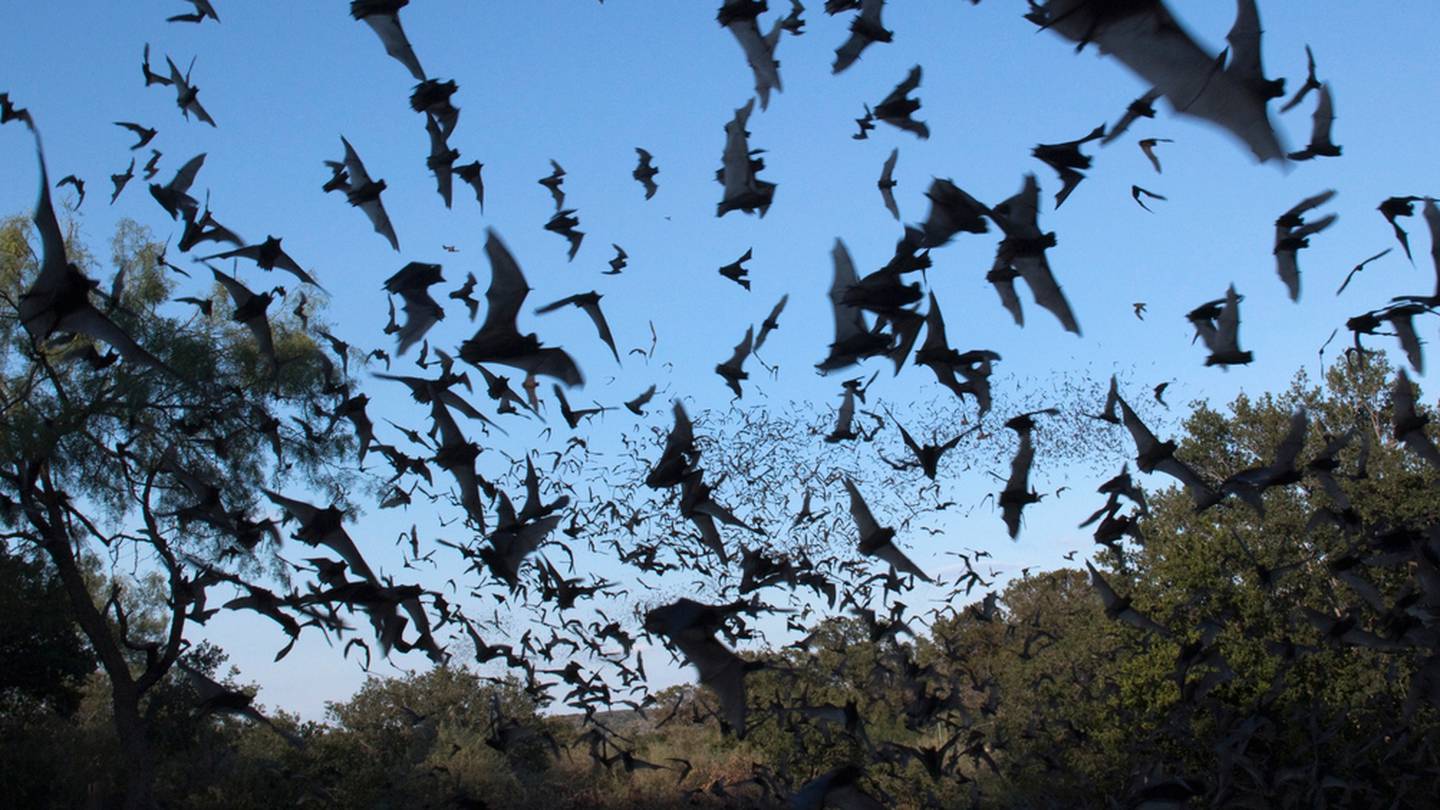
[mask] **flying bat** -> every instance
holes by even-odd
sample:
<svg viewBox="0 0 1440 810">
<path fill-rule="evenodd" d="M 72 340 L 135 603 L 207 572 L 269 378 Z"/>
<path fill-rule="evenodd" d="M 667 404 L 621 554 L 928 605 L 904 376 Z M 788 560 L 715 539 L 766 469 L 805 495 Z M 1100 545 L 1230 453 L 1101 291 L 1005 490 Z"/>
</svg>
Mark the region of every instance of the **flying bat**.
<svg viewBox="0 0 1440 810">
<path fill-rule="evenodd" d="M 1078 44 L 1079 49 L 1092 42 L 1104 53 L 1114 56 L 1167 98 L 1176 112 L 1212 122 L 1242 141 L 1261 162 L 1283 158 L 1285 152 L 1267 114 L 1267 102 L 1283 93 L 1283 80 L 1266 80 L 1260 72 L 1260 29 L 1254 0 L 1239 0 L 1236 19 L 1227 37 L 1230 46 L 1228 65 L 1202 48 L 1179 23 L 1162 0 L 1142 0 L 1138 2 L 1093 2 L 1089 0 L 1046 0 L 1026 17 Z"/>
<path fill-rule="evenodd" d="M 632 172 L 632 177 L 645 188 L 645 199 L 650 200 L 659 189 L 653 178 L 661 171 L 653 164 L 653 156 L 645 149 L 637 147 L 635 150 L 638 157 L 638 164 Z"/>
<path fill-rule="evenodd" d="M 1015 456 L 1012 460 L 1010 476 L 999 497 L 1003 518 L 1012 541 L 1018 537 L 1021 515 L 1025 506 L 1039 501 L 1041 496 L 1030 488 L 1029 476 L 1034 457 L 1034 448 L 1031 437 L 1035 422 L 1033 417 L 1040 414 L 1053 415 L 1058 413 L 1057 409 L 1051 408 L 1019 415 L 1007 421 L 1004 426 L 1015 431 L 1019 438 L 1019 447 Z"/>
<path fill-rule="evenodd" d="M 1154 104 L 1162 95 L 1161 91 L 1152 88 L 1143 95 L 1130 103 L 1121 118 L 1112 126 L 1108 128 L 1107 132 L 1100 140 L 1101 145 L 1107 145 L 1129 129 L 1132 124 L 1140 118 L 1153 119 L 1156 115 Z"/>
<path fill-rule="evenodd" d="M 443 281 L 441 265 L 416 262 L 410 262 L 384 282 L 383 288 L 387 293 L 400 295 L 404 303 L 403 310 L 407 321 L 399 328 L 397 355 L 403 355 L 415 343 L 421 339 L 436 323 L 444 318 L 444 310 L 430 295 L 428 288 Z"/>
<path fill-rule="evenodd" d="M 832 72 L 838 74 L 854 63 L 868 46 L 874 42 L 889 43 L 893 41 L 893 32 L 883 28 L 882 15 L 885 0 L 859 0 L 858 3 L 845 6 L 852 9 L 858 5 L 859 12 L 852 21 L 850 27 L 850 35 L 842 45 L 836 49 L 836 59 L 832 66 Z M 827 13 L 835 13 L 827 2 Z"/>
<path fill-rule="evenodd" d="M 465 165 L 453 167 L 452 172 L 464 182 L 471 186 L 475 193 L 482 215 L 484 211 L 484 184 L 482 174 L 483 164 L 477 160 Z"/>
<path fill-rule="evenodd" d="M 1157 138 L 1140 139 L 1137 143 L 1142 151 L 1149 160 L 1155 170 L 1159 174 L 1163 173 L 1160 161 L 1155 152 L 1155 146 L 1160 143 L 1173 143 L 1173 139 Z"/>
<path fill-rule="evenodd" d="M 583 240 L 586 233 L 576 230 L 579 222 L 576 209 L 567 209 L 556 212 L 545 225 L 544 229 L 566 238 L 569 242 L 568 260 L 573 260 Z"/>
<path fill-rule="evenodd" d="M 182 217 L 188 220 L 194 219 L 199 210 L 199 202 L 190 196 L 188 192 L 205 160 L 207 154 L 201 153 L 185 163 L 170 182 L 163 186 L 157 183 L 152 183 L 149 188 L 153 197 L 170 215 L 173 220 Z M 159 153 L 155 153 L 158 160 Z"/>
<path fill-rule="evenodd" d="M 1136 185 L 1132 185 L 1131 194 L 1136 203 L 1146 210 L 1153 212 L 1141 199 L 1141 195 L 1157 200 L 1166 201 L 1166 197 L 1155 193 Z"/>
<path fill-rule="evenodd" d="M 1295 107 L 1313 90 L 1321 90 L 1322 85 L 1317 76 L 1315 60 L 1310 46 L 1306 44 L 1305 49 L 1307 60 L 1307 75 L 1302 85 L 1293 97 L 1279 108 L 1281 113 L 1287 112 Z"/>
<path fill-rule="evenodd" d="M 222 284 L 230 295 L 234 308 L 232 320 L 247 327 L 255 338 L 261 355 L 266 359 L 272 373 L 278 372 L 279 364 L 274 345 L 273 334 L 266 311 L 275 298 L 271 292 L 255 293 L 236 279 L 212 267 L 212 272 L 216 281 Z"/>
<path fill-rule="evenodd" d="M 898 572 L 912 575 L 926 582 L 933 581 L 892 542 L 896 533 L 893 528 L 879 526 L 852 480 L 847 477 L 842 480 L 850 497 L 850 511 L 859 533 L 859 550 L 861 554 L 883 560 Z"/>
<path fill-rule="evenodd" d="M 1386 255 L 1394 249 L 1388 247 L 1387 249 L 1365 259 L 1353 267 L 1347 274 L 1341 285 L 1337 290 L 1336 295 L 1340 295 L 1357 273 L 1364 269 L 1366 265 Z"/>
<path fill-rule="evenodd" d="M 182 111 L 182 115 L 188 120 L 191 114 L 201 121 L 215 127 L 215 122 L 198 100 L 198 87 L 189 82 L 189 73 L 182 75 L 173 61 L 167 55 L 166 59 L 170 72 L 170 79 L 168 83 L 175 88 L 177 95 L 177 105 Z"/>
<path fill-rule="evenodd" d="M 219 23 L 220 19 L 212 4 L 207 0 L 184 0 L 192 5 L 194 10 L 190 13 L 178 14 L 167 18 L 167 22 L 178 22 L 201 23 L 207 18 L 212 19 Z"/>
<path fill-rule="evenodd" d="M 778 319 L 788 302 L 788 294 L 784 294 L 774 306 L 769 314 L 762 322 L 759 334 L 755 337 L 754 351 L 758 352 L 764 343 L 770 332 L 778 328 Z"/>
<path fill-rule="evenodd" d="M 893 190 L 897 183 L 893 178 L 893 173 L 898 157 L 898 148 L 893 150 L 882 166 L 882 173 L 876 184 L 882 195 L 882 199 L 887 209 L 898 222 L 900 217 Z"/>
<path fill-rule="evenodd" d="M 1394 196 L 1382 201 L 1378 207 L 1379 211 L 1386 220 L 1390 224 L 1408 259 L 1413 263 L 1413 258 L 1408 240 L 1408 233 L 1398 226 L 1397 218 L 1402 217 L 1409 217 L 1414 215 L 1414 203 L 1425 199 L 1417 196 Z"/>
<path fill-rule="evenodd" d="M 909 94 L 918 88 L 921 82 L 922 70 L 918 65 L 911 68 L 906 78 L 891 91 L 872 111 L 875 118 L 905 131 L 910 132 L 923 140 L 929 137 L 929 127 L 923 122 L 915 121 L 912 116 L 921 106 L 921 101 L 909 98 Z"/>
<path fill-rule="evenodd" d="M 547 188 L 554 200 L 556 212 L 560 211 L 563 207 L 565 196 L 562 186 L 566 172 L 555 160 L 550 159 L 552 170 L 551 174 L 538 180 L 537 183 Z"/>
<path fill-rule="evenodd" d="M 735 209 L 748 213 L 758 212 L 761 217 L 767 212 L 776 189 L 775 184 L 760 180 L 756 175 L 764 167 L 764 160 L 753 157 L 748 144 L 747 122 L 754 108 L 753 98 L 742 107 L 737 109 L 733 119 L 725 125 L 726 141 L 718 178 L 724 189 L 721 202 L 717 204 L 717 218 Z"/>
<path fill-rule="evenodd" d="M 1337 220 L 1338 215 L 1330 214 L 1310 223 L 1305 222 L 1305 213 L 1329 201 L 1337 193 L 1333 190 L 1328 190 L 1304 199 L 1288 210 L 1275 220 L 1275 240 L 1274 253 L 1277 265 L 1277 272 L 1286 287 L 1292 301 L 1298 300 L 1300 292 L 1300 279 L 1297 252 L 1309 245 L 1308 237 L 1326 229 Z"/>
<path fill-rule="evenodd" d="M 726 361 L 715 366 L 715 372 L 722 377 L 738 399 L 742 397 L 743 393 L 740 382 L 749 378 L 748 373 L 743 370 L 744 363 L 752 352 L 754 332 L 753 327 L 748 327 L 744 337 L 734 349 L 732 356 Z"/>
<path fill-rule="evenodd" d="M 430 139 L 430 152 L 427 158 L 427 166 L 435 176 L 438 192 L 444 202 L 447 209 L 452 206 L 452 184 L 454 173 L 454 163 L 460 156 L 459 150 L 450 148 L 446 140 L 446 135 L 435 117 L 426 115 L 426 129 Z"/>
<path fill-rule="evenodd" d="M 620 359 L 612 333 L 600 306 L 600 300 L 603 296 L 593 290 L 589 292 L 568 296 L 534 310 L 537 315 L 552 312 L 566 306 L 573 306 L 583 310 L 593 323 L 601 340 L 612 350 L 612 354 L 619 364 Z"/>
<path fill-rule="evenodd" d="M 608 275 L 620 274 L 623 269 L 627 266 L 628 255 L 624 249 L 617 244 L 612 243 L 612 248 L 616 251 L 616 255 L 608 263 L 611 269 L 602 273 Z"/>
<path fill-rule="evenodd" d="M 150 128 L 131 122 L 122 122 L 116 121 L 114 125 L 125 128 L 137 136 L 138 139 L 136 143 L 129 148 L 133 151 L 137 150 L 145 146 L 158 134 L 158 130 Z"/>
<path fill-rule="evenodd" d="M 76 204 L 76 208 L 83 204 L 85 196 L 85 182 L 72 174 L 64 177 L 57 182 L 55 186 L 57 189 L 64 185 L 69 185 L 73 186 L 78 196 L 78 200 Z"/>
<path fill-rule="evenodd" d="M 1032 154 L 1057 172 L 1062 182 L 1062 187 L 1056 195 L 1055 203 L 1057 210 L 1086 176 L 1078 170 L 1091 168 L 1092 158 L 1080 152 L 1080 147 L 1087 142 L 1104 137 L 1106 126 L 1102 124 L 1080 139 L 1054 144 L 1039 144 L 1032 150 Z"/>
<path fill-rule="evenodd" d="M 349 179 L 338 189 L 344 191 L 350 204 L 361 209 L 370 221 L 376 233 L 386 238 L 394 250 L 398 251 L 398 237 L 379 197 L 386 187 L 385 180 L 372 180 L 358 154 L 348 140 L 342 135 L 342 141 L 345 151 L 343 162 L 344 176 Z M 329 162 L 334 169 L 336 164 Z"/>
<path fill-rule="evenodd" d="M 1309 144 L 1302 150 L 1290 153 L 1288 158 L 1295 161 L 1308 160 L 1318 156 L 1337 157 L 1341 155 L 1343 149 L 1332 142 L 1332 127 L 1335 118 L 1332 95 L 1327 82 L 1319 87 L 1317 105 L 1312 117 L 1312 129 Z"/>
<path fill-rule="evenodd" d="M 1045 250 L 1055 244 L 1054 233 L 1042 233 L 1038 225 L 1039 187 L 1034 174 L 1027 174 L 1020 192 L 995 206 L 990 215 L 1005 233 L 1005 239 L 1000 243 L 991 273 L 987 278 L 994 283 L 1018 324 L 1023 325 L 1023 319 L 1013 289 L 1013 277 L 1023 278 L 1033 294 L 1036 303 L 1052 312 L 1067 331 L 1080 335 L 1080 328 L 1059 284 L 1055 279 L 1046 259 Z"/>
<path fill-rule="evenodd" d="M 735 282 L 748 291 L 751 287 L 751 283 L 748 278 L 748 269 L 741 266 L 752 258 L 752 250 L 748 249 L 741 257 L 732 263 L 720 267 L 718 271 L 720 275 Z"/>
<path fill-rule="evenodd" d="M 779 74 L 779 64 L 774 55 L 779 41 L 783 20 L 777 19 L 768 34 L 762 34 L 758 25 L 758 14 L 766 8 L 765 3 L 756 3 L 751 0 L 725 0 L 717 15 L 717 21 L 731 32 L 740 46 L 754 75 L 756 94 L 760 100 L 762 110 L 767 108 L 771 89 L 783 91 Z"/>
<path fill-rule="evenodd" d="M 318 283 L 291 257 L 282 248 L 281 239 L 272 235 L 267 237 L 266 241 L 260 244 L 241 247 L 227 252 L 201 257 L 200 261 L 231 258 L 245 258 L 254 261 L 261 269 L 269 271 L 277 268 L 287 271 L 303 282 L 318 287 Z"/>
<path fill-rule="evenodd" d="M 571 387 L 583 384 L 583 378 L 572 358 L 560 348 L 544 348 L 534 333 L 522 335 L 517 328 L 517 316 L 530 289 L 517 262 L 492 229 L 488 231 L 485 249 L 492 269 L 491 283 L 486 293 L 487 315 L 480 329 L 461 345 L 459 356 L 465 361 L 475 365 L 485 362 L 495 362 L 521 369 L 529 373 L 550 376 Z"/>
<path fill-rule="evenodd" d="M 113 205 L 129 181 L 133 179 L 135 175 L 135 159 L 132 157 L 126 172 L 109 175 L 114 188 L 110 202 Z"/>
</svg>

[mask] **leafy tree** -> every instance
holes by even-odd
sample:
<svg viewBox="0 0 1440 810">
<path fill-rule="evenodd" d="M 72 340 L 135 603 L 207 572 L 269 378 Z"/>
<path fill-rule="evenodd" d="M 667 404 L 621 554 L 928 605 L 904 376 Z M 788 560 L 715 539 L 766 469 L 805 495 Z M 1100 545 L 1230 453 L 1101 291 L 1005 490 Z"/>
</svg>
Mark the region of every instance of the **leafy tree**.
<svg viewBox="0 0 1440 810">
<path fill-rule="evenodd" d="M 152 731 L 156 706 L 146 697 L 163 683 L 187 645 L 187 625 L 206 618 L 205 587 L 217 580 L 200 570 L 227 558 L 254 572 L 267 567 L 277 534 L 272 524 L 250 518 L 260 488 L 293 481 L 328 491 L 349 444 L 348 436 L 312 427 L 313 413 L 329 413 L 346 391 L 345 382 L 299 323 L 278 317 L 272 325 L 278 366 L 272 373 L 248 329 L 224 316 L 229 300 L 211 300 L 212 315 L 181 316 L 173 313 L 161 244 L 134 222 L 121 222 L 111 246 L 117 274 L 106 292 L 90 292 L 94 304 L 167 367 L 120 361 L 107 345 L 77 335 L 32 336 L 20 319 L 20 304 L 38 274 L 43 251 L 32 249 L 29 223 L 16 217 L 0 225 L 0 390 L 4 429 L 0 433 L 0 514 L 9 540 L 46 557 L 63 587 L 72 614 L 107 678 L 130 807 L 151 807 L 157 766 Z M 164 582 L 164 616 L 158 628 L 144 628 L 132 617 L 126 587 L 118 578 L 97 598 L 86 572 L 89 559 L 133 560 Z M 85 271 L 97 264 L 74 240 L 65 250 L 70 262 Z"/>
</svg>

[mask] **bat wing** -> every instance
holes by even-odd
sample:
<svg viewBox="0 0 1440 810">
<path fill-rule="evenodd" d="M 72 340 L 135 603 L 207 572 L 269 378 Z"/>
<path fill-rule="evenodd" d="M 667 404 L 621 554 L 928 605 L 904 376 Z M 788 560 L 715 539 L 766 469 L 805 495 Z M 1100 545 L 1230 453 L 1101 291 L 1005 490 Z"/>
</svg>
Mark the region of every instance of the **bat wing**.
<svg viewBox="0 0 1440 810">
<path fill-rule="evenodd" d="M 493 230 L 489 228 L 485 248 L 492 270 L 492 279 L 486 293 L 487 305 L 487 315 L 480 331 L 501 334 L 518 334 L 516 318 L 530 289 L 517 262 Z"/>
<path fill-rule="evenodd" d="M 366 14 L 361 17 L 379 37 L 388 55 L 394 58 L 408 69 L 416 81 L 423 82 L 426 78 L 410 43 L 401 25 L 397 11 Z M 364 3 L 352 3 L 352 14 L 357 14 L 356 8 Z"/>
<path fill-rule="evenodd" d="M 896 546 L 891 542 L 885 542 L 871 552 L 871 555 L 887 563 L 897 571 L 914 576 L 919 579 L 928 582 L 933 580 Z"/>
<path fill-rule="evenodd" d="M 844 478 L 844 485 L 850 497 L 850 511 L 862 538 L 872 535 L 880 531 L 879 527 L 863 498 L 853 482 L 848 478 Z"/>
<path fill-rule="evenodd" d="M 762 110 L 767 108 L 770 89 L 783 90 L 778 70 L 779 64 L 774 57 L 773 47 L 769 39 L 761 35 L 755 17 L 744 20 L 735 20 L 727 26 L 741 47 L 754 74 L 756 91 Z"/>
<path fill-rule="evenodd" d="M 1102 52 L 1113 55 L 1168 99 L 1176 112 L 1213 122 L 1244 142 L 1256 158 L 1262 162 L 1281 158 L 1286 154 L 1265 110 L 1269 96 L 1262 89 L 1249 84 L 1236 72 L 1220 70 L 1218 60 L 1206 52 L 1177 21 L 1162 1 L 1096 4 L 1085 0 L 1052 0 L 1047 5 L 1050 27 L 1069 39 L 1084 44 L 1094 41 Z"/>
<path fill-rule="evenodd" d="M 1016 257 L 1015 267 L 1030 288 L 1036 303 L 1053 313 L 1067 331 L 1080 335 L 1081 331 L 1068 302 L 1053 275 L 1043 252 L 1037 255 Z"/>
<path fill-rule="evenodd" d="M 600 339 L 611 349 L 616 361 L 621 362 L 611 330 L 600 306 L 598 296 L 594 298 L 587 300 L 579 305 L 591 319 L 595 326 Z"/>
</svg>

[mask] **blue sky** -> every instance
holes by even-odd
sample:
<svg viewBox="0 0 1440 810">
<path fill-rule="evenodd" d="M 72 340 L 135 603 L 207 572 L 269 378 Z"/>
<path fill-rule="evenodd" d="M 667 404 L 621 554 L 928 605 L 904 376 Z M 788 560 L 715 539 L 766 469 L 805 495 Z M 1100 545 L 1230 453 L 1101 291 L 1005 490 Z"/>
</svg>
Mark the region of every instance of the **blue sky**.
<svg viewBox="0 0 1440 810">
<path fill-rule="evenodd" d="M 777 52 L 784 89 L 750 119 L 750 147 L 766 149 L 764 178 L 779 185 L 768 216 L 714 215 L 724 125 L 754 91 L 741 48 L 714 20 L 716 3 L 560 0 L 508 3 L 412 2 L 401 18 L 428 75 L 458 81 L 461 117 L 449 144 L 485 164 L 486 211 L 458 184 L 453 210 L 442 207 L 429 172 L 423 118 L 407 107 L 413 80 L 343 2 L 271 4 L 216 2 L 222 24 L 166 24 L 185 4 L 171 2 L 11 4 L 2 14 L 11 40 L 0 54 L 0 89 L 31 111 L 44 135 L 52 178 L 75 172 L 90 184 L 80 215 L 85 237 L 98 246 L 122 215 L 179 236 L 138 177 L 111 208 L 107 175 L 125 169 L 131 136 L 109 122 L 129 119 L 160 129 L 161 181 L 197 152 L 209 154 L 195 189 L 210 192 L 215 216 L 253 242 L 272 234 L 333 294 L 326 317 L 344 340 L 386 349 L 383 280 L 409 261 L 442 262 L 449 291 L 473 271 L 486 285 L 485 228 L 497 230 L 535 287 L 526 310 L 571 293 L 598 289 L 626 363 L 618 367 L 579 311 L 521 317 L 521 326 L 573 352 L 588 381 L 570 400 L 618 406 L 653 382 L 662 388 L 646 424 L 668 424 L 668 398 L 681 395 L 693 411 L 728 407 L 730 393 L 711 370 L 784 293 L 791 301 L 763 356 L 782 370 L 772 381 L 754 364 L 746 400 L 833 407 L 838 378 L 813 373 L 830 340 L 830 246 L 843 237 L 862 274 L 888 260 L 901 228 L 884 209 L 874 182 L 890 149 L 899 147 L 896 194 L 904 222 L 922 221 L 931 177 L 945 177 L 992 204 L 1016 192 L 1025 173 L 1036 173 L 1044 200 L 1040 226 L 1059 235 L 1048 257 L 1085 333 L 1069 335 L 1022 290 L 1027 327 L 1015 327 L 985 280 L 998 236 L 964 236 L 934 253 L 928 280 L 943 306 L 952 345 L 998 350 L 997 383 L 1021 392 L 1122 371 L 1135 381 L 1131 399 L 1170 379 L 1170 403 L 1281 388 L 1345 319 L 1401 295 L 1432 290 L 1428 235 L 1419 217 L 1406 221 L 1417 260 L 1412 268 L 1398 249 L 1360 274 L 1340 299 L 1333 292 L 1353 264 L 1396 243 L 1374 206 L 1390 195 L 1437 193 L 1440 168 L 1424 147 L 1440 123 L 1440 63 L 1433 59 L 1440 9 L 1434 2 L 1262 2 L 1266 74 L 1300 84 L 1309 43 L 1336 99 L 1335 139 L 1345 156 L 1282 168 L 1254 165 L 1245 149 L 1215 128 L 1162 111 L 1095 155 L 1095 167 L 1058 212 L 1050 204 L 1059 181 L 1029 150 L 1111 123 L 1146 87 L 1119 64 L 1026 23 L 1021 2 L 891 3 L 884 15 L 895 42 L 871 47 L 846 73 L 830 75 L 834 48 L 846 37 L 849 14 L 830 17 L 812 0 L 803 37 L 784 36 Z M 265 690 L 261 699 L 317 717 L 323 700 L 347 696 L 363 675 L 313 638 L 278 666 L 268 662 L 281 637 L 261 619 L 221 615 L 206 629 Z M 1002 566 L 1058 565 L 1060 553 L 1089 542 L 1072 526 L 1095 505 L 1081 496 L 1043 501 L 1014 545 L 987 506 L 956 522 L 947 546 L 905 536 L 922 566 L 943 567 L 945 549 L 988 547 Z M 1334 187 L 1339 221 L 1301 254 L 1303 297 L 1291 304 L 1273 266 L 1273 219 L 1298 199 Z M 1241 341 L 1257 362 L 1228 372 L 1206 367 L 1183 314 L 1234 284 L 1243 295 Z M 387 188 L 384 198 L 402 248 L 395 254 L 359 211 L 321 190 L 344 135 Z M 866 142 L 850 138 L 864 103 L 875 104 L 917 63 L 925 69 L 917 95 L 933 136 L 926 142 L 881 123 Z M 0 128 L 0 213 L 28 212 L 35 202 L 36 166 L 27 132 Z M 193 79 L 218 128 L 182 119 L 169 88 L 142 86 L 138 60 L 147 41 L 155 63 L 195 61 Z M 553 207 L 540 179 L 553 158 L 566 168 L 567 207 L 577 207 L 586 239 L 574 262 L 566 262 L 564 240 L 541 229 Z M 390 539 L 426 516 L 369 510 L 351 530 L 384 569 L 399 573 Z M 938 390 L 929 371 L 871 361 L 862 371 L 883 368 L 876 394 L 897 409 L 933 398 Z M 1191 0 L 1169 4 L 1188 29 L 1212 51 L 1223 45 L 1233 4 Z M 952 498 L 972 505 L 999 485 L 971 471 L 946 481 Z M 649 202 L 631 176 L 637 145 L 655 154 L 660 190 Z M 1307 141 L 1313 98 L 1275 121 L 1291 149 Z M 457 305 L 428 338 L 452 347 L 475 329 Z M 1040 476 L 1083 493 L 1114 470 L 1075 468 Z M 753 250 L 750 293 L 715 273 L 747 249 Z M 371 415 L 408 414 L 401 394 L 375 383 Z M 518 453 L 542 426 L 528 423 L 488 442 Z M 589 433 L 615 436 L 637 421 L 623 410 L 596 421 Z M 1140 137 L 1165 137 L 1158 176 L 1134 143 Z M 1129 199 L 1132 183 L 1169 197 L 1147 213 Z M 631 255 L 623 276 L 602 276 L 614 242 Z M 649 365 L 625 352 L 649 345 L 652 320 L 660 340 Z M 659 681 L 667 677 L 658 649 L 646 662 Z M 276 282 L 242 267 L 253 287 Z M 1131 311 L 1135 301 L 1149 302 L 1143 323 Z M 826 495 L 843 510 L 840 488 Z"/>
</svg>

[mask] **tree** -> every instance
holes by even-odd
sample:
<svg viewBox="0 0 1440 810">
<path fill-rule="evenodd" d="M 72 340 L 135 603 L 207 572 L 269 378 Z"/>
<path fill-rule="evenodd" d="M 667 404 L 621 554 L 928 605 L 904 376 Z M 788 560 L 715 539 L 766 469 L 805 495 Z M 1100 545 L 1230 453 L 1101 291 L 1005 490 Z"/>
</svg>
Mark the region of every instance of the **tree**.
<svg viewBox="0 0 1440 810">
<path fill-rule="evenodd" d="M 0 435 L 0 503 L 8 539 L 45 556 L 63 587 L 70 609 L 110 684 L 114 722 L 124 760 L 128 807 L 150 807 L 156 770 L 146 698 L 166 677 L 187 646 L 187 623 L 206 619 L 205 589 L 220 580 L 205 567 L 230 558 L 253 572 L 267 568 L 277 533 L 273 524 L 251 518 L 259 488 L 291 480 L 331 492 L 336 465 L 349 448 L 349 436 L 315 427 L 313 413 L 330 413 L 346 391 L 346 382 L 299 323 L 279 317 L 272 325 L 276 367 L 270 371 L 250 330 L 215 313 L 182 318 L 172 312 L 162 246 L 135 222 L 122 222 L 111 245 L 116 274 L 107 292 L 85 292 L 86 299 L 162 364 L 159 368 L 81 334 L 35 334 L 21 310 L 34 296 L 43 263 L 58 261 L 79 269 L 96 263 L 73 241 L 58 258 L 53 243 L 32 251 L 30 226 L 17 217 L 0 225 L 0 379 L 5 429 Z M 119 579 L 97 600 L 86 573 L 90 558 L 131 559 L 161 575 L 166 613 L 159 633 L 147 633 L 133 620 Z M 44 194 L 35 219 L 44 231 L 48 194 Z M 224 309 L 213 294 L 208 306 Z"/>
</svg>

